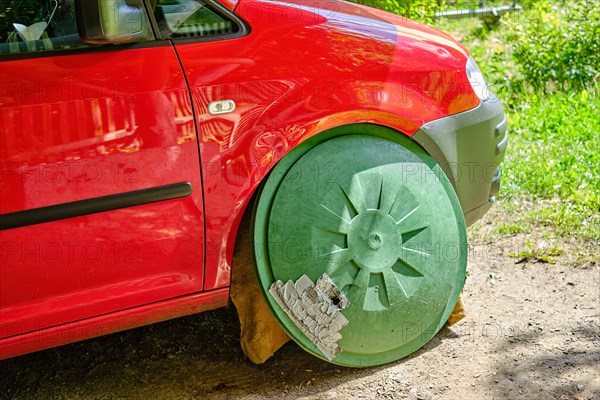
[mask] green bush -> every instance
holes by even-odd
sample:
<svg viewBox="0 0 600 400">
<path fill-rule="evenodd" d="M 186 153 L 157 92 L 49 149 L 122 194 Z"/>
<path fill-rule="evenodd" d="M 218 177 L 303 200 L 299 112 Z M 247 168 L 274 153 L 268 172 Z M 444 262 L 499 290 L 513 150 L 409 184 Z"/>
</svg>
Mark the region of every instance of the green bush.
<svg viewBox="0 0 600 400">
<path fill-rule="evenodd" d="M 435 11 L 439 10 L 442 5 L 446 1 L 440 0 L 361 0 L 350 0 L 354 2 L 383 10 L 403 16 L 411 19 L 429 23 L 432 22 Z"/>
<path fill-rule="evenodd" d="M 600 77 L 600 8 L 591 1 L 558 3 L 547 1 L 541 1 L 532 5 L 534 12 L 527 12 L 527 19 L 511 21 L 505 27 L 509 32 L 506 38 L 513 48 L 514 59 L 519 63 L 522 80 L 513 82 L 521 86 L 529 86 L 537 91 L 546 92 L 558 89 L 570 89 L 581 90 Z"/>
<path fill-rule="evenodd" d="M 40 9 L 40 1 L 32 0 L 24 0 L 20 1 L 8 2 L 0 5 L 0 43 L 6 42 L 9 34 L 14 31 L 13 23 L 19 23 L 27 25 L 27 26 L 42 19 L 42 13 Z"/>
</svg>

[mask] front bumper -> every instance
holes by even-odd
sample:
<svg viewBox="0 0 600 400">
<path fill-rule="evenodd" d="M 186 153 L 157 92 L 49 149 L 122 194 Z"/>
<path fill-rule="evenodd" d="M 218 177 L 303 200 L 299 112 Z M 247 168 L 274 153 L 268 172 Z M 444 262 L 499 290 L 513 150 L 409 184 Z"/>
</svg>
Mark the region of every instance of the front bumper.
<svg viewBox="0 0 600 400">
<path fill-rule="evenodd" d="M 507 123 L 502 104 L 495 96 L 488 101 L 483 102 L 474 109 L 458 114 L 439 119 L 426 124 L 411 137 L 424 148 L 438 163 L 443 168 L 453 185 L 459 199 L 468 226 L 480 219 L 489 209 L 494 201 L 500 185 L 500 172 L 499 165 L 503 159 L 508 142 Z"/>
</svg>

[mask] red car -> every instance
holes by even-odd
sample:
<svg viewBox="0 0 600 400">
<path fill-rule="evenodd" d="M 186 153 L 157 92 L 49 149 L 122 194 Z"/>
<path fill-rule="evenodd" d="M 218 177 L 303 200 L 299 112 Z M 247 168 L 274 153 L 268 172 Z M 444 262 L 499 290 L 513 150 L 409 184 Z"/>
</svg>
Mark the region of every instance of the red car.
<svg viewBox="0 0 600 400">
<path fill-rule="evenodd" d="M 289 335 L 312 354 L 338 364 L 354 366 L 381 364 L 401 358 L 422 346 L 442 327 L 456 303 L 464 283 L 467 258 L 466 228 L 488 211 L 500 184 L 499 164 L 507 145 L 506 121 L 501 103 L 487 90 L 481 72 L 465 48 L 441 31 L 385 12 L 337 0 L 266 1 L 262 0 L 25 0 L 0 13 L 0 230 L 0 359 L 228 305 L 234 247 L 243 215 L 250 216 L 256 274 L 267 304 Z"/>
</svg>

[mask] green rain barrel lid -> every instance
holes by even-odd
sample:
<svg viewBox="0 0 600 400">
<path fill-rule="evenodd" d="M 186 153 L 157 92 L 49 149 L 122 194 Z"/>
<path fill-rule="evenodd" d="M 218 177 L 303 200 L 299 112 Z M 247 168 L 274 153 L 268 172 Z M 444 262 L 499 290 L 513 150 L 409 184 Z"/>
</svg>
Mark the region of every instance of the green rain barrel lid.
<svg viewBox="0 0 600 400">
<path fill-rule="evenodd" d="M 445 323 L 454 307 L 464 283 L 467 258 L 466 228 L 460 206 L 451 184 L 441 169 L 423 150 L 408 139 L 397 134 L 392 139 L 374 136 L 342 135 L 315 145 L 310 150 L 293 152 L 278 164 L 263 188 L 255 214 L 256 268 L 262 290 L 275 317 L 293 339 L 310 353 L 337 364 L 348 366 L 367 366 L 388 363 L 412 353 L 431 339 Z M 327 275 L 339 294 L 328 299 L 320 289 L 321 297 L 308 304 L 300 293 L 290 294 L 294 286 L 312 284 L 322 288 Z M 338 348 L 333 354 L 325 351 L 321 341 Z M 274 296 L 270 288 L 279 284 L 281 296 Z M 313 298 L 315 290 L 311 289 L 303 295 Z M 348 304 L 339 305 L 340 298 L 347 298 Z M 331 322 L 338 312 L 342 314 L 335 323 Z"/>
</svg>

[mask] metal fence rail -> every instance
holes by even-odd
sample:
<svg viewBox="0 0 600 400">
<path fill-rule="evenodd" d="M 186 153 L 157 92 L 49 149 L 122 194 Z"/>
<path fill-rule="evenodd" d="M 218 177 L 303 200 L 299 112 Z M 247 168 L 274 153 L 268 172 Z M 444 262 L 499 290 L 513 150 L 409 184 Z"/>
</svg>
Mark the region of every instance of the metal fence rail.
<svg viewBox="0 0 600 400">
<path fill-rule="evenodd" d="M 512 12 L 521 12 L 523 8 L 514 1 L 513 4 L 494 7 L 495 6 L 487 5 L 485 1 L 480 1 L 478 7 L 465 9 L 444 11 L 435 12 L 435 18 L 442 18 L 455 19 L 473 17 L 478 17 L 494 19 L 498 19 L 503 15 Z"/>
</svg>

